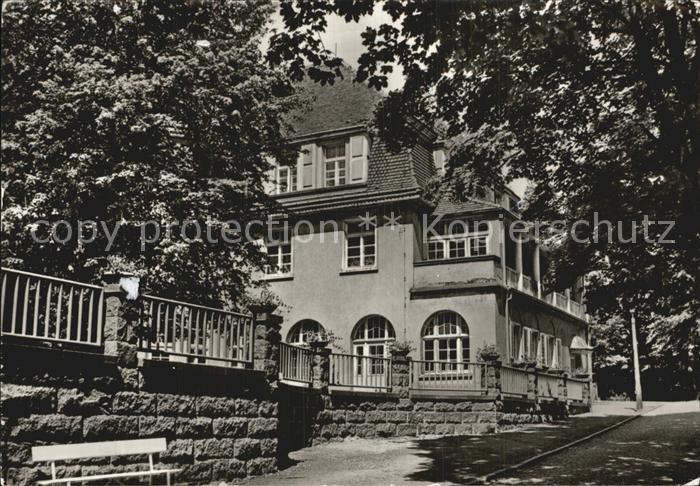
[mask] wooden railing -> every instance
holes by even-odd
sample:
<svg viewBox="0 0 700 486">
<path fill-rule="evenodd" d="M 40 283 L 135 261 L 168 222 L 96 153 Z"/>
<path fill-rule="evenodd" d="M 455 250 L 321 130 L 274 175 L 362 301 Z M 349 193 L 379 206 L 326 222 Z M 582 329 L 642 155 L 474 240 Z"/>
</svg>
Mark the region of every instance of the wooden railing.
<svg viewBox="0 0 700 486">
<path fill-rule="evenodd" d="M 527 371 L 520 369 L 503 366 L 500 370 L 501 386 L 502 393 L 510 395 L 526 397 L 528 393 L 528 382 L 529 380 Z"/>
<path fill-rule="evenodd" d="M 586 386 L 587 382 L 568 378 L 566 381 L 567 391 L 567 399 L 574 400 L 583 400 L 584 390 L 584 386 Z"/>
<path fill-rule="evenodd" d="M 15 336 L 50 341 L 100 346 L 102 340 L 102 331 L 104 319 L 104 293 L 101 287 L 73 281 L 40 275 L 17 270 L 2 268 L 2 278 L 0 302 L 1 329 L 3 335 Z"/>
<path fill-rule="evenodd" d="M 377 389 L 388 389 L 391 385 L 391 360 L 387 358 L 344 354 L 330 354 L 330 377 L 329 384 L 332 386 Z"/>
<path fill-rule="evenodd" d="M 252 363 L 253 325 L 251 317 L 243 314 L 146 295 L 142 298 L 144 303 L 143 330 L 140 337 L 139 348 L 143 351 L 150 352 L 154 358 L 161 356 L 174 361 L 180 360 L 201 363 L 224 365 L 228 366 L 235 365 L 241 366 Z"/>
<path fill-rule="evenodd" d="M 310 349 L 300 347 L 284 343 L 280 343 L 279 368 L 280 380 L 311 384 L 312 380 L 312 353 Z"/>
<path fill-rule="evenodd" d="M 485 383 L 482 383 L 482 374 L 486 365 L 484 364 L 466 363 L 459 363 L 443 361 L 427 361 L 415 360 L 411 362 L 410 385 L 410 389 L 421 390 L 440 390 L 471 391 L 480 392 L 485 390 Z"/>
<path fill-rule="evenodd" d="M 518 288 L 519 279 L 518 276 L 518 272 L 510 267 L 506 267 L 506 284 L 513 287 Z"/>
<path fill-rule="evenodd" d="M 537 377 L 538 397 L 548 399 L 559 398 L 559 376 L 554 375 L 550 375 L 538 373 Z"/>
</svg>

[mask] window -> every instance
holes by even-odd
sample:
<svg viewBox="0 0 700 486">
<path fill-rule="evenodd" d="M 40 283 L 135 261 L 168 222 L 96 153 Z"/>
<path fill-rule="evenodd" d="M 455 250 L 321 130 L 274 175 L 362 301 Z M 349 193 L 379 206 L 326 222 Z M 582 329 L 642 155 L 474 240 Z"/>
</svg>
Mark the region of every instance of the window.
<svg viewBox="0 0 700 486">
<path fill-rule="evenodd" d="M 388 345 L 395 340 L 395 334 L 392 324 L 385 318 L 378 315 L 372 315 L 364 318 L 356 325 L 352 335 L 354 354 L 374 358 L 384 358 L 388 357 Z M 362 375 L 368 373 L 372 375 L 383 374 L 385 363 L 384 359 L 358 359 L 355 365 L 357 375 Z"/>
<path fill-rule="evenodd" d="M 512 361 L 519 361 L 524 358 L 523 354 L 522 343 L 522 325 L 515 323 L 511 323 L 511 357 Z"/>
<path fill-rule="evenodd" d="M 265 243 L 265 250 L 267 254 L 267 262 L 262 269 L 266 275 L 284 275 L 291 274 L 292 270 L 292 245 L 288 236 L 282 235 L 278 235 L 271 240 Z"/>
<path fill-rule="evenodd" d="M 314 333 L 325 332 L 324 328 L 321 324 L 314 320 L 309 319 L 305 319 L 298 322 L 292 327 L 287 335 L 286 343 L 300 345 L 306 345 L 308 342 L 308 333 Z"/>
<path fill-rule="evenodd" d="M 446 171 L 446 156 L 445 149 L 441 147 L 433 149 L 433 159 L 436 170 L 438 175 L 444 175 Z"/>
<path fill-rule="evenodd" d="M 277 168 L 277 178 L 276 182 L 278 194 L 292 192 L 297 190 L 297 168 L 293 166 L 281 166 Z"/>
<path fill-rule="evenodd" d="M 346 184 L 346 150 L 345 141 L 323 146 L 323 154 L 325 177 L 325 187 L 337 186 Z"/>
<path fill-rule="evenodd" d="M 368 225 L 361 224 L 356 222 L 347 222 L 345 226 L 345 269 L 354 270 L 370 269 L 376 267 L 376 228 L 365 229 Z"/>
<path fill-rule="evenodd" d="M 422 335 L 422 354 L 423 360 L 437 363 L 431 364 L 426 364 L 426 371 L 449 371 L 461 369 L 463 364 L 469 362 L 470 353 L 469 348 L 469 338 L 467 324 L 461 316 L 451 311 L 441 311 L 432 315 L 423 326 Z"/>
<path fill-rule="evenodd" d="M 488 222 L 478 221 L 469 221 L 453 220 L 455 221 L 446 222 L 436 227 L 435 231 L 428 235 L 428 260 L 434 260 L 481 256 L 488 254 L 488 244 L 489 226 Z"/>
</svg>

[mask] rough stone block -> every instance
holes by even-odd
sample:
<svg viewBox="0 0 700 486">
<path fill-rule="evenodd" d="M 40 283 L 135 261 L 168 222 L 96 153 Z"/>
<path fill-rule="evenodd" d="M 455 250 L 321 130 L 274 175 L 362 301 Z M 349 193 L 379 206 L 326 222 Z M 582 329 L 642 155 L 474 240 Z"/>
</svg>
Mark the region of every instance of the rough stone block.
<svg viewBox="0 0 700 486">
<path fill-rule="evenodd" d="M 114 394 L 112 405 L 112 410 L 114 414 L 135 415 L 156 415 L 156 395 L 144 392 L 140 393 L 127 391 Z"/>
<path fill-rule="evenodd" d="M 139 376 L 138 369 L 132 368 L 119 368 L 122 383 L 121 384 L 122 388 L 127 391 L 137 391 L 139 387 Z"/>
<path fill-rule="evenodd" d="M 249 460 L 246 464 L 246 471 L 249 476 L 267 474 L 277 471 L 277 462 L 276 458 L 266 457 Z"/>
<path fill-rule="evenodd" d="M 455 424 L 455 428 L 454 433 L 458 435 L 470 435 L 472 432 L 472 425 L 470 424 Z"/>
<path fill-rule="evenodd" d="M 424 421 L 427 423 L 445 423 L 445 413 L 443 412 L 426 412 L 422 415 L 424 416 Z"/>
<path fill-rule="evenodd" d="M 380 410 L 389 411 L 396 410 L 397 408 L 397 402 L 393 401 L 389 401 L 385 402 L 382 402 L 377 405 L 377 409 Z"/>
<path fill-rule="evenodd" d="M 233 482 L 237 479 L 242 478 L 246 476 L 246 466 L 245 462 L 234 459 L 221 459 L 213 462 L 212 479 L 216 481 L 226 481 Z"/>
<path fill-rule="evenodd" d="M 176 435 L 179 437 L 188 437 L 199 438 L 210 437 L 212 434 L 212 419 L 203 417 L 196 418 L 176 418 Z"/>
<path fill-rule="evenodd" d="M 12 417 L 27 416 L 33 413 L 52 413 L 55 409 L 55 393 L 53 389 L 48 387 L 40 387 L 2 383 L 0 386 L 0 409 L 3 415 Z"/>
<path fill-rule="evenodd" d="M 437 402 L 434 406 L 434 410 L 438 412 L 450 412 L 455 410 L 455 404 L 448 402 Z"/>
<path fill-rule="evenodd" d="M 459 402 L 455 404 L 455 411 L 471 411 L 472 407 L 472 402 Z"/>
<path fill-rule="evenodd" d="M 477 434 L 484 434 L 491 433 L 495 432 L 495 424 L 491 423 L 476 423 L 472 425 L 472 433 Z"/>
<path fill-rule="evenodd" d="M 375 410 L 378 408 L 377 407 L 376 403 L 372 402 L 364 402 L 360 404 L 358 408 L 361 410 L 367 411 L 371 410 Z"/>
<path fill-rule="evenodd" d="M 423 422 L 424 416 L 424 412 L 408 412 L 407 417 L 408 422 L 412 424 L 419 424 Z"/>
<path fill-rule="evenodd" d="M 382 423 L 386 422 L 386 412 L 380 411 L 368 411 L 366 414 L 366 421 L 369 423 Z"/>
<path fill-rule="evenodd" d="M 196 412 L 197 416 L 212 417 L 228 417 L 236 415 L 236 400 L 232 398 L 203 396 L 197 399 L 196 408 Z"/>
<path fill-rule="evenodd" d="M 234 447 L 235 449 L 234 454 L 235 458 L 243 460 L 251 459 L 257 457 L 261 455 L 260 445 L 260 441 L 256 439 L 242 438 L 234 441 Z"/>
<path fill-rule="evenodd" d="M 250 420 L 248 424 L 248 433 L 249 437 L 261 438 L 264 437 L 275 437 L 277 433 L 277 419 L 267 418 L 256 418 Z"/>
<path fill-rule="evenodd" d="M 165 415 L 181 417 L 190 417 L 195 415 L 196 408 L 195 405 L 195 398 L 190 396 L 169 394 L 157 394 L 157 411 L 158 415 Z"/>
<path fill-rule="evenodd" d="M 246 437 L 248 430 L 248 420 L 241 418 L 218 418 L 213 420 L 213 435 L 217 437 L 230 437 L 239 438 Z"/>
<path fill-rule="evenodd" d="M 83 422 L 83 437 L 89 441 L 101 441 L 118 439 L 137 438 L 139 431 L 139 421 L 138 417 L 99 415 L 98 416 L 86 417 Z"/>
<path fill-rule="evenodd" d="M 397 426 L 394 424 L 383 423 L 377 425 L 376 432 L 377 430 L 377 436 L 382 437 L 392 437 L 396 435 Z"/>
<path fill-rule="evenodd" d="M 265 417 L 278 417 L 278 403 L 271 401 L 261 401 L 258 412 L 260 416 Z"/>
<path fill-rule="evenodd" d="M 355 436 L 363 438 L 371 438 L 376 436 L 376 424 L 356 424 Z"/>
<path fill-rule="evenodd" d="M 389 411 L 386 415 L 387 421 L 393 423 L 403 423 L 408 422 L 408 412 L 400 411 Z"/>
<path fill-rule="evenodd" d="M 445 418 L 447 423 L 451 423 L 455 424 L 457 423 L 461 423 L 462 416 L 462 412 L 445 412 Z"/>
<path fill-rule="evenodd" d="M 462 415 L 462 423 L 470 424 L 472 423 L 476 423 L 480 414 L 477 412 L 463 412 Z"/>
<path fill-rule="evenodd" d="M 260 451 L 263 456 L 272 456 L 277 457 L 278 443 L 277 439 L 264 438 L 260 440 Z"/>
<path fill-rule="evenodd" d="M 194 448 L 195 458 L 198 460 L 203 460 L 217 458 L 235 458 L 235 446 L 234 439 L 222 438 L 220 439 L 210 439 L 198 440 L 194 442 Z"/>
<path fill-rule="evenodd" d="M 333 410 L 332 414 L 332 421 L 337 422 L 341 423 L 346 421 L 346 414 L 345 410 Z"/>
<path fill-rule="evenodd" d="M 348 423 L 361 423 L 365 422 L 365 412 L 359 411 L 351 411 L 349 410 L 346 415 L 346 419 Z"/>
<path fill-rule="evenodd" d="M 418 427 L 418 434 L 421 435 L 434 435 L 435 433 L 435 424 L 419 424 Z"/>
<path fill-rule="evenodd" d="M 434 403 L 431 401 L 419 401 L 415 403 L 414 409 L 417 411 L 430 411 L 434 410 Z"/>
<path fill-rule="evenodd" d="M 3 447 L 4 451 L 3 458 L 3 466 L 11 465 L 12 466 L 18 466 L 25 465 L 29 466 L 32 464 L 31 459 L 31 450 L 32 444 L 26 443 L 3 442 Z"/>
<path fill-rule="evenodd" d="M 496 410 L 496 406 L 494 402 L 477 402 L 472 405 L 472 410 L 475 411 L 494 411 Z"/>
<path fill-rule="evenodd" d="M 499 413 L 497 412 L 481 412 L 478 416 L 478 420 L 476 420 L 480 423 L 497 423 L 499 418 Z"/>
<path fill-rule="evenodd" d="M 416 436 L 418 428 L 416 424 L 411 424 L 405 423 L 403 424 L 397 424 L 396 433 L 397 436 Z"/>
<path fill-rule="evenodd" d="M 400 410 L 410 411 L 414 409 L 414 403 L 412 400 L 403 398 L 401 399 L 400 399 L 397 405 L 397 409 Z"/>
<path fill-rule="evenodd" d="M 316 421 L 321 424 L 324 424 L 332 422 L 333 418 L 333 412 L 330 410 L 323 410 L 319 411 L 316 417 Z"/>
<path fill-rule="evenodd" d="M 97 390 L 93 390 L 86 395 L 77 389 L 59 389 L 57 393 L 57 409 L 59 413 L 70 415 L 82 415 L 109 414 L 111 411 L 111 400 L 110 396 L 103 392 Z"/>
<path fill-rule="evenodd" d="M 176 419 L 173 417 L 163 417 L 141 416 L 139 419 L 139 437 L 163 437 L 170 438 L 175 436 L 176 432 Z"/>
<path fill-rule="evenodd" d="M 191 462 L 194 454 L 194 441 L 191 439 L 176 439 L 168 442 L 166 451 L 160 454 L 160 460 L 164 462 Z"/>
<path fill-rule="evenodd" d="M 250 400 L 238 398 L 235 402 L 235 411 L 236 415 L 241 416 L 250 417 L 254 417 L 258 416 L 258 400 Z"/>
<path fill-rule="evenodd" d="M 33 415 L 19 418 L 10 432 L 10 437 L 19 441 L 49 441 L 61 443 L 74 441 L 82 439 L 81 422 L 81 417 L 69 417 L 61 415 L 54 414 L 50 415 Z"/>
<path fill-rule="evenodd" d="M 334 423 L 330 423 L 332 424 L 327 424 L 322 426 L 320 436 L 325 439 L 328 439 L 336 437 L 339 435 L 338 429 L 338 425 Z"/>
<path fill-rule="evenodd" d="M 175 477 L 178 483 L 193 484 L 208 484 L 211 480 L 213 471 L 213 467 L 218 461 L 205 461 L 201 462 L 196 462 L 193 464 L 187 464 L 182 466 L 182 470 Z"/>
<path fill-rule="evenodd" d="M 439 435 L 451 435 L 455 433 L 455 424 L 436 424 L 435 429 L 435 433 Z"/>
</svg>

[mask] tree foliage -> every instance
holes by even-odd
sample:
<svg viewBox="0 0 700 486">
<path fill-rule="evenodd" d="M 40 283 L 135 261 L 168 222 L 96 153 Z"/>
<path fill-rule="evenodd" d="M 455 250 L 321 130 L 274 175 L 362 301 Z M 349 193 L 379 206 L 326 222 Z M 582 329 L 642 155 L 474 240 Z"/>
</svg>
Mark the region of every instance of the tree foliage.
<svg viewBox="0 0 700 486">
<path fill-rule="evenodd" d="M 131 270 L 143 276 L 150 289 L 160 294 L 208 304 L 239 301 L 250 281 L 250 271 L 263 261 L 258 246 L 244 238 L 234 243 L 237 227 L 227 224 L 232 219 L 245 226 L 248 221 L 265 218 L 272 204 L 263 191 L 268 156 L 285 161 L 282 118 L 296 103 L 292 88 L 284 71 L 268 67 L 259 48 L 271 10 L 267 1 L 169 2 L 150 0 L 105 2 L 94 0 L 35 0 L 3 3 L 2 56 L 3 264 L 84 281 L 97 280 L 104 271 Z M 39 221 L 68 220 L 75 236 L 64 244 L 54 242 L 36 243 L 31 232 L 46 240 L 49 227 Z M 80 245 L 75 237 L 78 221 L 97 221 L 97 240 Z M 149 243 L 141 248 L 142 223 L 150 221 L 146 233 Z M 104 227 L 118 232 L 110 249 Z M 165 227 L 171 222 L 178 222 L 168 238 Z M 193 222 L 183 226 L 186 221 L 197 221 L 202 235 L 199 239 Z M 154 239 L 155 224 L 162 225 L 160 238 Z M 64 224 L 58 234 L 62 240 L 68 233 Z M 226 241 L 221 237 L 224 229 L 230 230 Z"/>
<path fill-rule="evenodd" d="M 428 2 L 413 0 L 387 0 L 380 5 L 394 21 L 363 32 L 364 51 L 359 58 L 357 79 L 380 89 L 387 86 L 387 74 L 398 64 L 407 78 L 392 104 L 429 121 L 442 120 L 454 140 L 448 177 L 458 189 L 475 182 L 497 187 L 521 176 L 531 181 L 526 216 L 539 221 L 567 220 L 567 231 L 564 235 L 545 229 L 544 234 L 556 251 L 548 285 L 563 288 L 578 275 L 589 275 L 588 308 L 596 313 L 598 326 L 624 326 L 629 308 L 635 308 L 648 351 L 656 366 L 692 367 L 700 374 L 700 72 L 700 2 L 696 0 L 649 1 L 595 0 Z M 280 7 L 286 29 L 274 36 L 270 60 L 287 66 L 293 76 L 301 76 L 303 66 L 314 65 L 307 74 L 325 82 L 336 75 L 333 53 L 318 50 L 318 32 L 324 32 L 326 15 L 337 14 L 351 22 L 372 13 L 376 5 L 368 0 L 339 2 L 327 1 L 285 3 Z M 644 241 L 643 216 L 652 221 L 675 221 L 666 245 L 658 242 L 667 225 L 650 225 L 646 231 L 652 243 Z M 592 225 L 596 218 L 614 223 L 613 234 Z M 622 222 L 622 239 L 636 233 L 637 243 L 621 242 L 616 222 Z M 589 224 L 573 226 L 579 219 Z"/>
</svg>

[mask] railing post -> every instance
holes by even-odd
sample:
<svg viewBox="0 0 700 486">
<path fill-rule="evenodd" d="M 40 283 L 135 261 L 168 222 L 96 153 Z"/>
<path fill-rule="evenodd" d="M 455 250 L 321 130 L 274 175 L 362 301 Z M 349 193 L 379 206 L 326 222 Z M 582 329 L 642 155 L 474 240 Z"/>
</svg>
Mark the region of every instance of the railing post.
<svg viewBox="0 0 700 486">
<path fill-rule="evenodd" d="M 261 305 L 251 305 L 249 308 L 253 315 L 253 324 L 254 328 L 253 337 L 253 366 L 255 370 L 263 371 L 269 383 L 273 388 L 276 387 L 279 379 L 279 357 L 281 337 L 280 332 L 282 317 L 271 313 L 276 309 L 276 305 L 270 304 L 263 304 Z"/>
<path fill-rule="evenodd" d="M 391 391 L 398 394 L 399 398 L 404 399 L 408 399 L 410 394 L 411 358 L 402 353 L 392 353 L 391 358 Z"/>
<path fill-rule="evenodd" d="M 559 401 L 566 403 L 568 394 L 567 391 L 566 375 L 567 374 L 563 373 L 559 375 L 558 382 L 558 395 Z"/>
<path fill-rule="evenodd" d="M 312 362 L 312 387 L 324 394 L 328 393 L 328 388 L 330 381 L 330 361 L 331 349 L 325 346 L 325 342 L 323 345 L 314 345 L 318 343 L 311 343 L 312 353 L 313 351 Z"/>
<path fill-rule="evenodd" d="M 485 380 L 481 383 L 486 387 L 488 396 L 499 397 L 501 393 L 501 369 L 502 363 L 500 359 L 496 359 L 494 360 L 489 360 L 485 361 L 483 367 Z"/>
<path fill-rule="evenodd" d="M 105 303 L 105 318 L 103 332 L 104 354 L 116 357 L 118 365 L 126 367 L 136 367 L 138 363 L 137 348 L 138 336 L 142 313 L 140 291 L 140 279 L 132 274 L 122 273 L 112 273 L 103 275 L 103 283 Z"/>
</svg>

